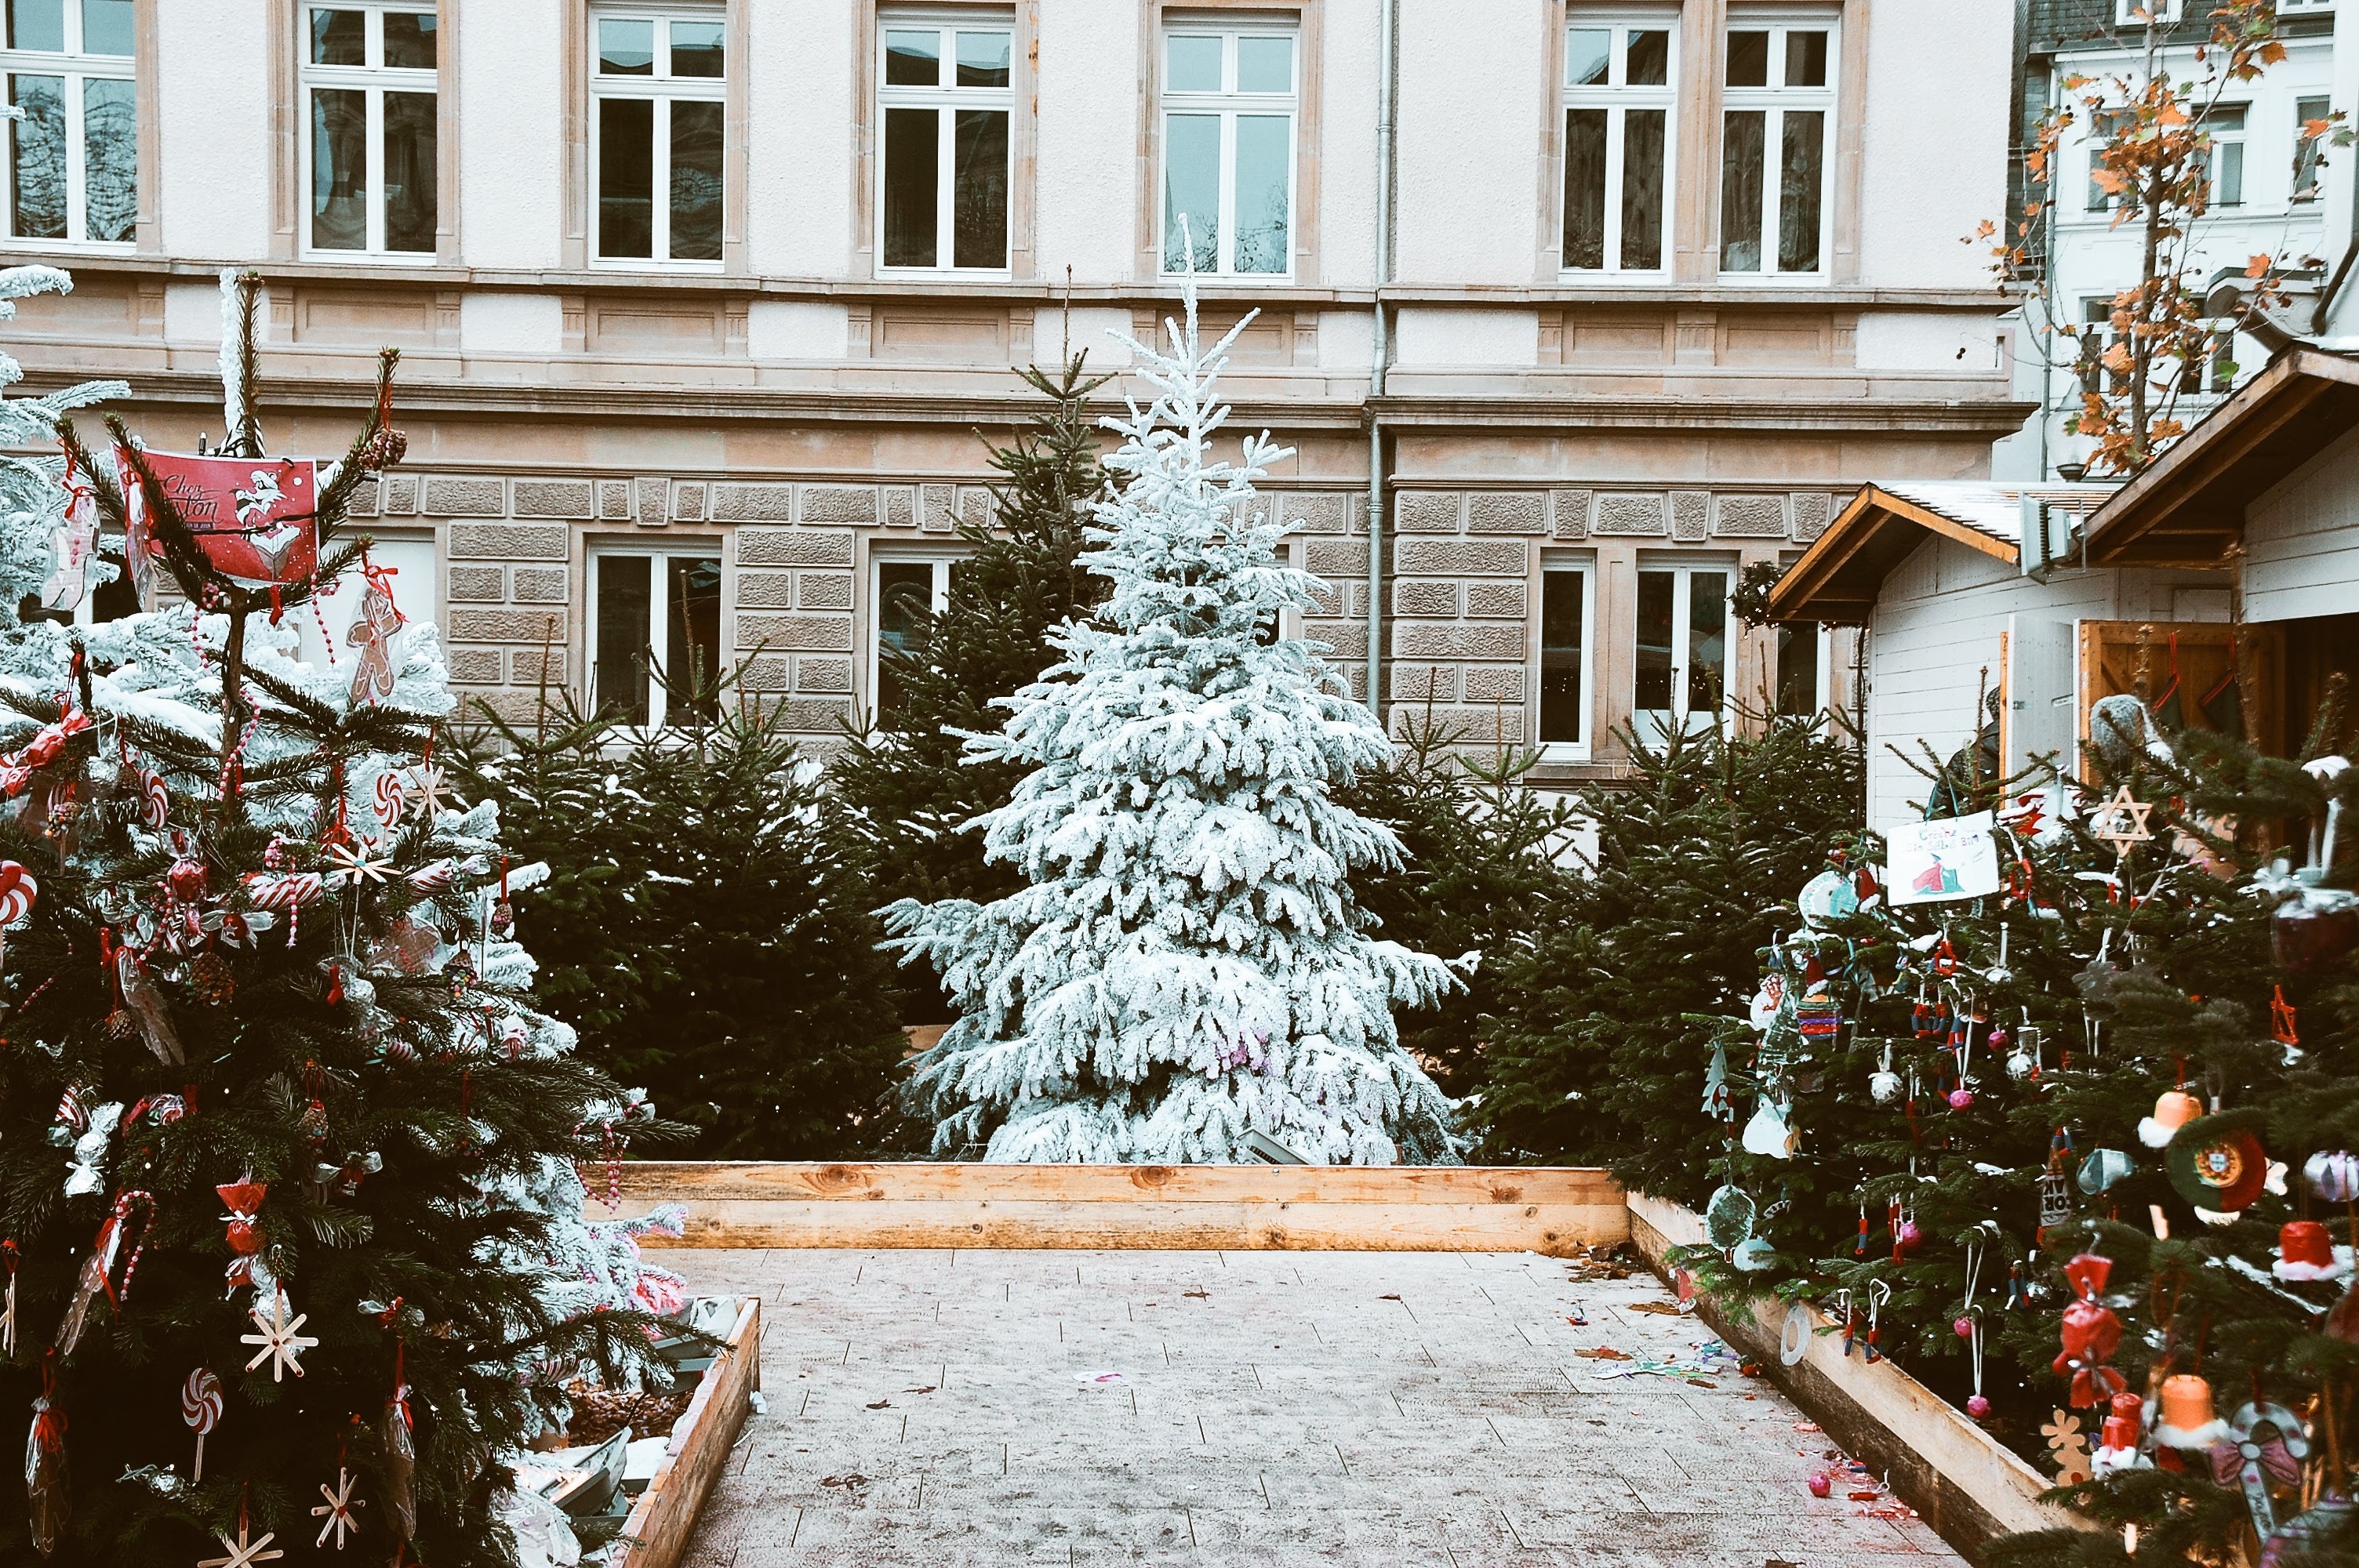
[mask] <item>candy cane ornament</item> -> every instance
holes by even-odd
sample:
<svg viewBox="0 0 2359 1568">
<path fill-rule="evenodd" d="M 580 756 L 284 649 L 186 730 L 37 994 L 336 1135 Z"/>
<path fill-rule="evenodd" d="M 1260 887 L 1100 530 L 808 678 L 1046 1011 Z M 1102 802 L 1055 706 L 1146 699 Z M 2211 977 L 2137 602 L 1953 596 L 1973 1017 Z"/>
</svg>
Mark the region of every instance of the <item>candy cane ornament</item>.
<svg viewBox="0 0 2359 1568">
<path fill-rule="evenodd" d="M 196 1443 L 191 1485 L 201 1483 L 205 1437 L 218 1423 L 223 1411 L 223 1398 L 220 1380 L 211 1369 L 201 1367 L 191 1371 L 184 1383 L 180 1398 L 181 1416 L 185 1423 L 194 1432 Z"/>
</svg>

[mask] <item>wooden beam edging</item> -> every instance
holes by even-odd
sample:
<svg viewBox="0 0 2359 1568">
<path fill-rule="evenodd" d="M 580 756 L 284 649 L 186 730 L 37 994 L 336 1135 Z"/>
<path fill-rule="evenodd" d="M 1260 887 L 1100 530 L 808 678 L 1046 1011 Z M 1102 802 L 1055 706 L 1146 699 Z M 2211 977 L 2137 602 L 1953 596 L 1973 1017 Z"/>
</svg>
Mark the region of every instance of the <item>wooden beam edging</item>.
<svg viewBox="0 0 2359 1568">
<path fill-rule="evenodd" d="M 610 1559 L 609 1568 L 676 1568 L 690 1538 L 698 1512 L 719 1476 L 748 1415 L 751 1393 L 760 1387 L 761 1320 L 759 1297 L 744 1297 L 725 1346 L 702 1376 L 688 1407 L 675 1424 L 671 1442 L 653 1477 L 632 1509 Z"/>
<path fill-rule="evenodd" d="M 2037 1500 L 2051 1481 L 1886 1357 L 1873 1364 L 1842 1353 L 1840 1335 L 1812 1333 L 1802 1361 L 1785 1367 L 1778 1355 L 1781 1325 L 1738 1317 L 1720 1303 L 1698 1293 L 1698 1313 L 1730 1346 L 1753 1361 L 1843 1450 L 1879 1475 L 1947 1542 L 1975 1562 L 1984 1544 L 2003 1534 L 2067 1526 L 2102 1531 L 2094 1520 Z M 1669 1250 L 1705 1240 L 1701 1217 L 1673 1202 L 1635 1193 L 1628 1195 L 1632 1241 L 1658 1273 L 1669 1278 Z M 1812 1309 L 1813 1330 L 1832 1326 L 1833 1320 Z"/>
<path fill-rule="evenodd" d="M 1630 1218 L 1622 1191 L 1602 1169 L 1566 1167 L 1087 1166 L 919 1162 L 646 1162 L 620 1166 L 621 1202 L 634 1210 L 673 1201 L 687 1206 L 686 1234 L 674 1246 L 739 1248 L 918 1248 L 1536 1251 L 1558 1256 L 1628 1238 Z M 587 1217 L 611 1217 L 593 1197 Z"/>
</svg>

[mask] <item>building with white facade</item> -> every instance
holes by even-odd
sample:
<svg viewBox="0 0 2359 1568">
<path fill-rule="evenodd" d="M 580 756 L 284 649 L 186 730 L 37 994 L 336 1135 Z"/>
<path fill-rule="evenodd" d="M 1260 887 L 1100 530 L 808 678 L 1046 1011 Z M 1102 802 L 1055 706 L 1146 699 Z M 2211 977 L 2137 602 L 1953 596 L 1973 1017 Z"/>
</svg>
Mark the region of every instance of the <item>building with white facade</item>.
<svg viewBox="0 0 2359 1568">
<path fill-rule="evenodd" d="M 2277 0 L 2277 29 L 2286 55 L 2252 81 L 2210 85 L 2218 68 L 2198 60 L 2197 49 L 2214 27 L 2210 0 L 2017 0 L 2024 54 L 2017 108 L 2019 145 L 2044 114 L 2115 80 L 2143 77 L 2147 11 L 2162 24 L 2161 68 L 2174 82 L 2191 84 L 2193 99 L 2212 103 L 2204 126 L 2211 139 L 2209 210 L 2195 225 L 2190 284 L 2201 293 L 2216 280 L 2241 277 L 2255 254 L 2282 258 L 2292 303 L 2284 324 L 2299 333 L 2320 329 L 2326 293 L 2348 291 L 2356 157 L 2302 134 L 2305 124 L 2342 113 L 2346 127 L 2359 117 L 2359 62 L 2347 44 L 2337 60 L 2338 28 L 2347 0 Z M 2113 297 L 2140 277 L 2144 229 L 2135 219 L 2116 224 L 2122 203 L 2090 178 L 2108 128 L 2080 109 L 2061 145 L 2044 233 L 2034 237 L 2045 263 L 2039 295 L 2010 321 L 2007 338 L 2015 388 L 2043 409 L 1998 450 L 1997 472 L 2040 480 L 2086 460 L 2095 441 L 2074 432 L 2084 391 L 2099 387 Z M 2269 358 L 2266 348 L 2233 331 L 2205 363 L 2184 367 L 2177 417 L 2190 427 Z M 2076 341 L 2041 330 L 2043 319 L 2086 329 Z"/>
<path fill-rule="evenodd" d="M 374 497 L 375 528 L 409 614 L 441 626 L 461 692 L 511 713 L 559 681 L 655 723 L 665 716 L 636 656 L 749 658 L 748 681 L 818 742 L 868 712 L 900 595 L 938 596 L 960 552 L 951 520 L 987 513 L 983 443 L 1027 410 L 1009 366 L 1086 345 L 1102 369 L 1121 362 L 1106 331 L 1152 331 L 1192 259 L 1214 326 L 1257 311 L 1236 352 L 1238 416 L 1297 449 L 1268 488 L 1330 597 L 1308 625 L 1361 680 L 1376 665 L 1394 709 L 1427 708 L 1477 736 L 1539 741 L 1563 781 L 1613 773 L 1620 724 L 1829 700 L 1840 680 L 1824 635 L 1742 629 L 1728 606 L 1741 568 L 1794 557 L 1864 480 L 1975 477 L 2024 416 L 1997 358 L 1998 299 L 1964 235 L 2005 209 L 2014 27 L 2009 0 L 1709 0 L 1603 5 L 1561 0 L 941 0 L 905 6 L 872 0 L 10 0 L 10 259 L 69 265 L 76 291 L 27 303 L 10 334 L 37 386 L 120 373 L 151 443 L 186 448 L 218 427 L 216 269 L 253 265 L 269 280 L 261 411 L 273 450 L 328 453 L 349 438 L 378 344 L 403 348 L 397 409 L 411 455 Z"/>
</svg>

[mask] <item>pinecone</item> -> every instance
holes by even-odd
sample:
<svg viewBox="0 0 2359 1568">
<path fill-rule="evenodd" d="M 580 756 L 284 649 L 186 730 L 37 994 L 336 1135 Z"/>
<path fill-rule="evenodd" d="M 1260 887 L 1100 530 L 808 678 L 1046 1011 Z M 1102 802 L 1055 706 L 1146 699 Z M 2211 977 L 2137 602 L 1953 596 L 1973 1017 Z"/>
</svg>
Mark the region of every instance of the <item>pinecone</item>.
<svg viewBox="0 0 2359 1568">
<path fill-rule="evenodd" d="M 104 1028 L 111 1038 L 119 1041 L 125 1041 L 137 1037 L 137 1024 L 127 1010 L 119 1006 L 111 1011 L 104 1022 Z"/>
<path fill-rule="evenodd" d="M 364 471 L 380 472 L 402 461 L 407 452 L 406 432 L 388 427 L 380 427 L 364 445 L 360 459 Z"/>
<path fill-rule="evenodd" d="M 208 1005 L 217 1006 L 225 1004 L 232 999 L 235 989 L 234 974 L 230 964 L 216 952 L 208 951 L 198 956 L 190 968 L 189 978 L 191 988 L 198 1000 Z"/>
<path fill-rule="evenodd" d="M 315 1098 L 308 1102 L 299 1119 L 299 1128 L 307 1141 L 316 1144 L 323 1142 L 328 1133 L 327 1113 L 323 1102 Z"/>
</svg>

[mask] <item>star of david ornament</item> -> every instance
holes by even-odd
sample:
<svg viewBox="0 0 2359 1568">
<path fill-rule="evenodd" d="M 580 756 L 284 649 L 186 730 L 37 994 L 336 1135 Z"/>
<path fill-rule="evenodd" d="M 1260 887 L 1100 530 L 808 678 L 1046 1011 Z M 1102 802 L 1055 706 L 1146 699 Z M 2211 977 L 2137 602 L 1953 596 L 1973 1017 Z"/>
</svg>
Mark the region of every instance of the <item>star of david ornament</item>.
<svg viewBox="0 0 2359 1568">
<path fill-rule="evenodd" d="M 2124 783 L 2094 815 L 2093 837 L 2114 847 L 2117 857 L 2125 859 L 2136 844 L 2151 841 L 2154 836 L 2147 824 L 2154 805 L 2134 799 L 2128 784 Z"/>
<path fill-rule="evenodd" d="M 318 1338 L 301 1336 L 298 1332 L 307 1320 L 307 1314 L 298 1314 L 289 1318 L 288 1301 L 283 1291 L 273 1293 L 266 1309 L 258 1305 L 249 1310 L 258 1334 L 241 1336 L 241 1342 L 261 1347 L 246 1366 L 246 1371 L 254 1371 L 268 1361 L 275 1383 L 283 1380 L 283 1374 L 289 1372 L 299 1378 L 304 1375 L 299 1360 L 301 1351 L 318 1346 Z"/>
<path fill-rule="evenodd" d="M 346 1532 L 357 1532 L 361 1526 L 353 1511 L 364 1505 L 364 1501 L 352 1496 L 357 1479 L 340 1465 L 338 1481 L 332 1489 L 324 1483 L 319 1488 L 324 1499 L 323 1504 L 310 1509 L 311 1517 L 325 1519 L 315 1546 L 324 1546 L 332 1532 L 337 1551 L 344 1550 Z"/>
<path fill-rule="evenodd" d="M 276 1534 L 267 1531 L 257 1540 L 249 1541 L 248 1525 L 242 1517 L 234 1541 L 227 1533 L 216 1531 L 217 1540 L 229 1555 L 200 1562 L 196 1568 L 253 1568 L 255 1564 L 282 1558 L 283 1552 L 270 1547 Z"/>
</svg>

